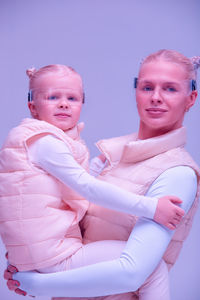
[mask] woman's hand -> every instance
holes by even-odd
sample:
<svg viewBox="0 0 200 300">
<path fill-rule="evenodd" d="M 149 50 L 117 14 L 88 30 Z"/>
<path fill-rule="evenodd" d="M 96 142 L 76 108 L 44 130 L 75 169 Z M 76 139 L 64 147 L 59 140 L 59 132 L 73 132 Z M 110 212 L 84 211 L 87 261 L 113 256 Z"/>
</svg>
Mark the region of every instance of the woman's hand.
<svg viewBox="0 0 200 300">
<path fill-rule="evenodd" d="M 4 279 L 7 280 L 7 285 L 9 290 L 13 291 L 17 294 L 24 296 L 28 295 L 27 294 L 28 293 L 24 291 L 20 289 L 19 290 L 20 283 L 19 281 L 14 279 L 13 276 L 18 273 L 18 269 L 16 267 L 9 264 L 4 272 Z M 8 261 L 8 251 L 5 255 L 5 256 Z M 36 297 L 34 296 L 33 296 L 29 295 L 31 297 Z"/>
<path fill-rule="evenodd" d="M 7 269 L 4 272 L 4 279 L 8 280 L 7 281 L 7 285 L 9 290 L 13 291 L 18 294 L 21 295 L 26 296 L 27 294 L 26 292 L 20 289 L 19 290 L 20 283 L 17 281 L 13 279 L 13 274 L 17 273 L 18 272 L 17 268 L 11 265 L 8 265 Z"/>
<path fill-rule="evenodd" d="M 178 204 L 182 204 L 182 200 L 177 197 L 173 196 L 165 196 L 158 199 L 158 202 L 156 210 L 154 217 L 154 219 L 156 222 L 161 224 L 172 230 L 175 230 L 177 226 L 180 222 L 185 213 L 183 209 L 178 206 Z"/>
</svg>

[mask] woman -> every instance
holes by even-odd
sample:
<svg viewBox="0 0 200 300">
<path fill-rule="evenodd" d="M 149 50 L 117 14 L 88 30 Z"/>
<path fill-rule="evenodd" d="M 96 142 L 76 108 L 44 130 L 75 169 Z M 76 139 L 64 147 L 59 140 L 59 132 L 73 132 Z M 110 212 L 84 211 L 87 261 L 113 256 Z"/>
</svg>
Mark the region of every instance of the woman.
<svg viewBox="0 0 200 300">
<path fill-rule="evenodd" d="M 30 274 L 16 274 L 14 278 L 22 283 L 22 289 L 28 289 L 29 293 L 38 295 L 73 296 L 96 296 L 121 293 L 138 289 L 153 271 L 163 257 L 169 267 L 173 265 L 179 253 L 183 240 L 187 237 L 197 205 L 199 190 L 199 170 L 189 155 L 183 147 L 185 143 L 185 130 L 182 126 L 185 113 L 194 105 L 197 95 L 195 84 L 196 74 L 195 64 L 181 54 L 174 51 L 162 50 L 147 57 L 142 63 L 136 83 L 136 98 L 140 120 L 139 133 L 104 141 L 99 141 L 98 146 L 109 162 L 108 166 L 102 173 L 103 179 L 122 186 L 127 189 L 136 193 L 151 196 L 162 196 L 170 194 L 177 196 L 183 200 L 182 207 L 187 214 L 174 234 L 170 231 L 154 222 L 144 218 L 138 220 L 130 236 L 126 246 L 120 258 L 108 263 L 99 263 L 99 272 L 94 272 L 93 265 L 79 269 L 50 275 Z M 108 239 L 126 239 L 130 233 L 130 230 L 136 221 L 134 217 L 103 211 L 91 206 L 83 225 L 85 232 L 85 239 L 89 240 Z M 95 209 L 95 218 L 100 216 L 99 223 L 101 227 L 101 238 L 92 234 L 93 226 L 95 233 L 97 224 L 90 221 Z M 123 266 L 127 268 L 131 271 L 123 273 Z M 35 278 L 32 288 L 28 286 Z M 114 282 L 110 284 L 110 278 L 114 278 Z M 113 227 L 109 229 L 110 221 Z M 105 220 L 100 221 L 103 215 Z"/>
</svg>

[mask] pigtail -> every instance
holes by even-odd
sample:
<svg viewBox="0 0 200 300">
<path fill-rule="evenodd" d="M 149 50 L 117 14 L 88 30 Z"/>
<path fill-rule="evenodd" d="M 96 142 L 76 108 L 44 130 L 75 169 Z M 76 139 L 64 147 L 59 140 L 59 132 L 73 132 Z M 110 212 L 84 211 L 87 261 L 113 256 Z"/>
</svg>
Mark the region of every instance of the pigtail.
<svg viewBox="0 0 200 300">
<path fill-rule="evenodd" d="M 31 102 L 33 97 L 32 93 L 33 79 L 34 74 L 37 72 L 36 68 L 33 67 L 28 69 L 27 68 L 26 73 L 29 78 L 29 87 L 28 98 L 28 102 Z"/>
<path fill-rule="evenodd" d="M 193 65 L 195 70 L 197 70 L 200 66 L 200 56 L 195 56 L 191 58 L 190 59 Z"/>
<path fill-rule="evenodd" d="M 30 80 L 32 77 L 33 77 L 37 70 L 35 70 L 37 69 L 33 67 L 28 69 L 27 68 L 26 73 Z"/>
</svg>

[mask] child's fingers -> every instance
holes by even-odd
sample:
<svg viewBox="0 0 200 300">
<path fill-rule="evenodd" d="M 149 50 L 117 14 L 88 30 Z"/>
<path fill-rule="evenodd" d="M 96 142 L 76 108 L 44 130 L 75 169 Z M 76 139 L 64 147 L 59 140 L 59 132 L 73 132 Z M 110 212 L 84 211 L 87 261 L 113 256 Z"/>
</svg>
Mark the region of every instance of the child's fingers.
<svg viewBox="0 0 200 300">
<path fill-rule="evenodd" d="M 177 216 L 183 217 L 185 214 L 185 212 L 182 208 L 178 207 L 176 209 L 176 215 L 179 215 Z"/>
<path fill-rule="evenodd" d="M 106 158 L 104 154 L 101 154 L 97 157 L 104 163 L 106 160 Z"/>
<path fill-rule="evenodd" d="M 180 223 L 180 219 L 175 218 L 174 217 L 173 222 L 174 225 L 178 225 Z"/>
<path fill-rule="evenodd" d="M 168 196 L 170 197 L 170 201 L 175 204 L 179 204 L 183 202 L 181 199 L 175 196 Z"/>
<path fill-rule="evenodd" d="M 82 131 L 85 125 L 84 126 L 84 122 L 81 122 L 77 124 L 77 129 L 79 133 Z"/>
<path fill-rule="evenodd" d="M 181 221 L 183 216 L 177 213 L 175 213 L 173 219 L 176 220 Z"/>
<path fill-rule="evenodd" d="M 167 226 L 166 227 L 170 229 L 171 230 L 175 230 L 176 228 L 176 227 L 173 223 L 169 223 L 165 225 Z"/>
</svg>

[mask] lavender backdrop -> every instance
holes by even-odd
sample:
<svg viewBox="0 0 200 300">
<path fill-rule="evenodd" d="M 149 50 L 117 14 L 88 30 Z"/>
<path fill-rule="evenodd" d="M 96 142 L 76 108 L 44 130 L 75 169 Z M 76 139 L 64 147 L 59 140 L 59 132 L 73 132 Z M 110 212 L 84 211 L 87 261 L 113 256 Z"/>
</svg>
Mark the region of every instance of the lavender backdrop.
<svg viewBox="0 0 200 300">
<path fill-rule="evenodd" d="M 142 0 L 31 0 L 0 0 L 0 33 L 1 53 L 0 57 L 1 97 L 0 124 L 1 129 L 0 140 L 1 146 L 7 134 L 9 129 L 18 124 L 21 119 L 29 115 L 27 107 L 27 92 L 28 82 L 25 72 L 26 68 L 33 66 L 38 68 L 47 64 L 58 63 L 71 65 L 83 76 L 86 96 L 86 103 L 81 117 L 86 123 L 85 130 L 83 135 L 91 151 L 91 157 L 98 153 L 93 143 L 98 139 L 125 134 L 137 130 L 138 120 L 134 98 L 133 86 L 133 78 L 137 73 L 140 60 L 148 54 L 162 48 L 176 49 L 188 56 L 200 55 L 199 31 L 200 21 L 199 15 L 200 7 L 200 0 Z M 176 265 L 170 274 L 172 300 L 198 300 L 200 296 L 200 264 L 199 260 L 200 246 L 200 225 L 199 221 L 200 213 L 199 209 L 190 235 L 184 246 Z M 200 163 L 200 142 L 198 138 L 199 130 L 200 107 L 198 101 L 194 108 L 188 113 L 185 123 L 188 129 L 188 143 L 187 148 L 197 162 Z M 20 299 L 20 297 L 8 291 L 2 276 L 5 266 L 4 247 L 0 241 L 0 289 L 1 299 Z M 47 297 L 38 297 L 37 299 L 47 300 Z"/>
</svg>

